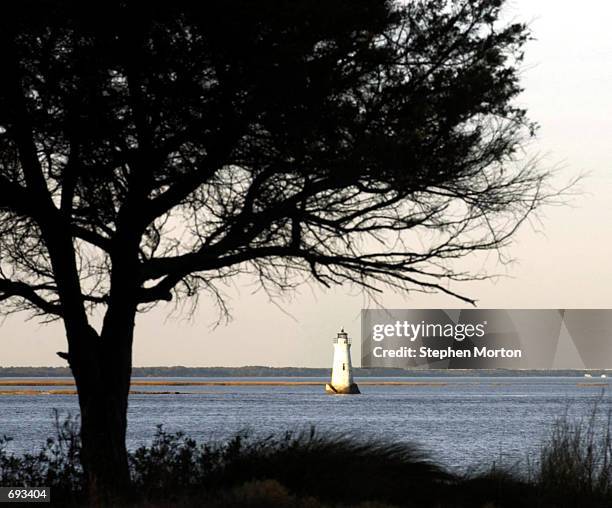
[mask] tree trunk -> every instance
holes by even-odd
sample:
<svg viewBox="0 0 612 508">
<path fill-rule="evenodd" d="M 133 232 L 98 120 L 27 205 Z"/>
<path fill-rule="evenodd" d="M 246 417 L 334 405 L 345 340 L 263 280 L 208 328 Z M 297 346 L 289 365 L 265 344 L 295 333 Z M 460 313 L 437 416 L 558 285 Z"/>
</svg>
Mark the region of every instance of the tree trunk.
<svg viewBox="0 0 612 508">
<path fill-rule="evenodd" d="M 129 492 L 130 478 L 126 442 L 128 396 L 130 387 L 132 334 L 134 328 L 121 330 L 105 326 L 101 339 L 93 329 L 89 329 L 87 340 L 78 343 L 83 345 L 75 351 L 70 351 L 70 361 L 77 388 L 81 415 L 82 464 L 84 469 L 88 496 L 93 506 L 113 506 Z M 107 334 L 112 334 L 113 340 L 107 340 Z"/>
</svg>

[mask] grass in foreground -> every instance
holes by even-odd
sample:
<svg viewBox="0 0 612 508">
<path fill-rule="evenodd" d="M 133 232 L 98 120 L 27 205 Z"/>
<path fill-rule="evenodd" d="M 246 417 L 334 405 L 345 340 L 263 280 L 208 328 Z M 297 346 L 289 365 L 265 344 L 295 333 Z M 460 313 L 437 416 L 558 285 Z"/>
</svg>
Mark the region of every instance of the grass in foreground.
<svg viewBox="0 0 612 508">
<path fill-rule="evenodd" d="M 600 407 L 596 407 L 588 418 L 576 423 L 564 417 L 556 422 L 538 457 L 532 458 L 527 472 L 493 468 L 484 473 L 459 476 L 449 473 L 412 445 L 362 441 L 349 437 L 320 435 L 314 431 L 257 438 L 242 433 L 226 442 L 200 445 L 181 433 L 171 434 L 159 428 L 152 445 L 135 450 L 130 457 L 135 494 L 124 502 L 124 506 L 153 507 L 343 507 L 378 508 L 398 506 L 415 507 L 513 507 L 579 507 L 608 508 L 612 506 L 612 446 L 610 417 L 601 419 Z M 86 506 L 85 499 L 81 491 L 82 473 L 79 462 L 78 422 L 73 418 L 57 424 L 57 437 L 49 440 L 38 454 L 15 457 L 6 452 L 6 440 L 0 441 L 0 486 L 52 486 L 53 505 Z"/>
</svg>

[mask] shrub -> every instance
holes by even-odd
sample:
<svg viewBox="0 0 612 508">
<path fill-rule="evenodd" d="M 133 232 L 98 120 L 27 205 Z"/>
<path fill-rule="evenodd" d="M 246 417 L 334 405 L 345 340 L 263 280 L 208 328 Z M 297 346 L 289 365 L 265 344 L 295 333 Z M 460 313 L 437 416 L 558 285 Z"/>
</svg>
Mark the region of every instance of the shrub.
<svg viewBox="0 0 612 508">
<path fill-rule="evenodd" d="M 537 472 L 534 481 L 543 492 L 554 495 L 560 505 L 572 506 L 581 499 L 591 499 L 603 506 L 612 506 L 612 410 L 603 413 L 602 406 L 606 401 L 603 397 L 594 404 L 589 416 L 577 421 L 569 419 L 566 414 L 555 422 L 548 438 L 541 450 Z"/>
<path fill-rule="evenodd" d="M 528 460 L 528 468 L 496 466 L 483 473 L 470 473 L 460 477 L 450 474 L 412 445 L 358 439 L 350 436 L 322 435 L 313 430 L 260 437 L 241 432 L 225 442 L 199 444 L 181 433 L 167 433 L 160 425 L 151 445 L 139 448 L 129 455 L 135 493 L 125 505 L 150 508 L 205 506 L 211 508 L 240 507 L 358 507 L 363 508 L 399 506 L 413 507 L 530 507 L 549 508 L 572 507 L 609 508 L 612 504 L 612 413 L 602 414 L 602 400 L 582 421 L 572 421 L 566 415 L 556 421 L 536 460 Z M 61 423 L 56 413 L 56 436 L 48 440 L 38 453 L 17 457 L 7 453 L 8 438 L 0 439 L 0 486 L 52 486 L 53 503 L 68 506 L 84 506 L 83 473 L 80 464 L 80 443 L 78 437 L 78 419 L 69 417 Z"/>
<path fill-rule="evenodd" d="M 365 442 L 346 436 L 320 436 L 313 428 L 308 432 L 288 432 L 281 435 L 256 438 L 245 433 L 238 434 L 225 443 L 199 446 L 181 433 L 169 435 L 159 427 L 152 446 L 139 448 L 130 457 L 136 488 L 153 498 L 175 489 L 202 488 L 208 491 L 224 491 L 253 482 L 273 480 L 296 494 L 336 502 L 355 502 L 363 500 L 376 500 L 400 503 L 413 502 L 425 503 L 434 488 L 441 487 L 452 480 L 452 476 L 433 463 L 413 446 L 406 444 L 394 444 L 371 441 Z"/>
<path fill-rule="evenodd" d="M 69 416 L 60 422 L 58 413 L 54 411 L 56 434 L 54 438 L 49 438 L 37 454 L 25 454 L 20 457 L 8 454 L 6 448 L 12 439 L 4 435 L 0 440 L 0 486 L 50 486 L 61 487 L 70 491 L 78 491 L 81 487 L 83 479 L 83 474 L 80 462 L 80 442 L 78 430 L 78 418 Z"/>
<path fill-rule="evenodd" d="M 61 421 L 57 411 L 54 412 L 56 434 L 53 438 L 49 438 L 37 454 L 25 454 L 19 457 L 7 453 L 7 446 L 12 439 L 4 435 L 0 440 L 0 486 L 22 487 L 33 486 L 46 486 L 53 487 L 53 495 L 69 504 L 76 502 L 82 497 L 82 487 L 84 478 L 80 460 L 80 446 L 78 418 L 69 415 Z"/>
</svg>

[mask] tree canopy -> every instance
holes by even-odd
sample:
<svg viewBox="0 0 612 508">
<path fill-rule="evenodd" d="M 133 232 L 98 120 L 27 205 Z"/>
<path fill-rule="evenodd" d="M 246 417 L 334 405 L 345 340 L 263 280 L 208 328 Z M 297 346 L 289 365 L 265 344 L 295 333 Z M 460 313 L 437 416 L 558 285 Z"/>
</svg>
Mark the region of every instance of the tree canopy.
<svg viewBox="0 0 612 508">
<path fill-rule="evenodd" d="M 2 63 L 5 71 L 0 90 L 0 175 L 2 295 L 20 310 L 24 306 L 45 314 L 62 315 L 61 294 L 45 236 L 60 228 L 72 238 L 81 295 L 88 305 L 108 304 L 114 250 L 123 250 L 129 237 L 138 251 L 132 274 L 138 282 L 137 301 L 142 304 L 215 288 L 215 280 L 243 270 L 257 273 L 266 287 L 283 289 L 307 277 L 326 285 L 351 281 L 371 288 L 382 282 L 408 289 L 437 289 L 454 292 L 439 280 L 461 277 L 447 261 L 477 250 L 497 249 L 509 240 L 517 225 L 540 203 L 543 174 L 532 166 L 517 166 L 517 152 L 534 127 L 513 101 L 519 92 L 518 67 L 528 34 L 524 24 L 499 25 L 500 1 L 363 2 L 333 1 L 208 3 L 205 8 L 182 2 L 107 3 L 91 8 L 68 2 L 49 3 L 32 18 L 30 9 L 2 23 Z"/>
<path fill-rule="evenodd" d="M 536 129 L 517 102 L 523 46 L 529 37 L 525 24 L 500 22 L 502 0 L 417 0 L 398 3 L 380 0 L 147 1 L 77 2 L 73 0 L 24 0 L 0 17 L 0 300 L 4 313 L 25 310 L 64 322 L 69 350 L 63 354 L 75 377 L 81 411 L 82 458 L 91 490 L 113 491 L 130 483 L 125 438 L 135 313 L 161 301 L 194 296 L 206 290 L 219 297 L 218 283 L 241 272 L 254 273 L 268 291 L 283 291 L 308 280 L 325 285 L 352 283 L 375 292 L 385 284 L 400 290 L 442 291 L 471 302 L 448 283 L 475 276 L 458 269 L 455 261 L 474 252 L 496 250 L 507 244 L 517 229 L 546 198 L 547 172 L 525 161 L 522 147 Z M 100 328 L 90 325 L 93 310 L 105 315 Z"/>
</svg>

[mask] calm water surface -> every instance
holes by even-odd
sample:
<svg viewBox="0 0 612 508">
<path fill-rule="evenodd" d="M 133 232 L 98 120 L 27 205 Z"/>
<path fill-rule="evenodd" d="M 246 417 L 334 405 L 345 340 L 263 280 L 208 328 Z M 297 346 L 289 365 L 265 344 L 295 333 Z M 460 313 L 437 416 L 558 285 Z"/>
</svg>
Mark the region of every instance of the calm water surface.
<svg viewBox="0 0 612 508">
<path fill-rule="evenodd" d="M 313 424 L 320 432 L 349 433 L 361 438 L 375 438 L 395 442 L 413 442 L 432 453 L 435 458 L 451 467 L 466 468 L 502 460 L 508 463 L 524 460 L 527 454 L 535 452 L 556 418 L 567 412 L 571 418 L 587 418 L 594 402 L 606 391 L 601 403 L 604 409 L 610 408 L 610 379 L 507 377 L 400 378 L 405 381 L 444 383 L 436 386 L 363 386 L 361 396 L 332 396 L 324 394 L 322 386 L 171 386 L 133 387 L 137 390 L 182 392 L 178 394 L 135 394 L 130 397 L 128 443 L 131 448 L 150 443 L 157 424 L 163 424 L 167 431 L 182 431 L 200 441 L 221 439 L 243 430 L 267 434 L 281 431 L 307 429 Z M 76 414 L 78 409 L 75 395 L 0 395 L 0 434 L 14 437 L 9 449 L 17 453 L 36 450 L 53 431 L 53 408 L 63 414 Z M 211 378 L 180 378 L 181 381 L 211 381 Z M 17 389 L 60 389 L 64 387 L 21 387 Z"/>
</svg>

